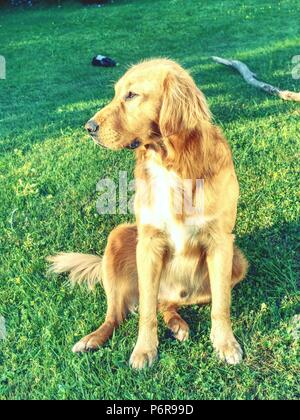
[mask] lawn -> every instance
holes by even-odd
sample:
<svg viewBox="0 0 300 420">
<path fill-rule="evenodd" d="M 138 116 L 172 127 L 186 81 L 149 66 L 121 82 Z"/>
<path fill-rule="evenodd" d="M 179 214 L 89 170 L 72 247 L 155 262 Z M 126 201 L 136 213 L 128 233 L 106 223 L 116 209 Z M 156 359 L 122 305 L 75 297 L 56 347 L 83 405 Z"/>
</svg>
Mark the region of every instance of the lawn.
<svg viewBox="0 0 300 420">
<path fill-rule="evenodd" d="M 0 54 L 7 59 L 7 79 L 0 81 L 0 240 L 1 254 L 0 277 L 0 314 L 6 319 L 7 339 L 0 342 L 0 399 L 295 399 L 300 397 L 299 368 L 299 346 L 292 322 L 299 309 L 297 253 L 299 166 L 300 109 L 297 103 L 284 102 L 251 88 L 232 70 L 213 63 L 209 56 L 216 55 L 243 60 L 265 80 L 286 89 L 300 91 L 300 81 L 292 78 L 292 57 L 300 54 L 299 0 L 235 0 L 202 2 L 194 0 L 117 0 L 100 8 L 65 2 L 62 7 L 19 9 L 0 9 Z M 45 256 L 58 251 L 103 252 L 108 234 L 117 225 L 132 216 L 100 216 L 96 210 L 96 184 L 99 179 L 110 177 L 117 180 L 119 171 L 127 170 L 131 175 L 135 161 L 130 151 L 115 153 L 95 147 L 84 132 L 83 125 L 95 112 L 109 101 L 113 93 L 113 84 L 131 64 L 147 57 L 166 56 L 176 60 L 189 69 L 208 99 L 217 123 L 222 127 L 231 145 L 241 188 L 237 228 L 237 241 L 249 259 L 251 266 L 247 279 L 234 291 L 232 313 L 234 330 L 245 351 L 244 363 L 236 367 L 224 366 L 213 354 L 209 338 L 210 308 L 193 306 L 182 310 L 183 317 L 190 323 L 192 331 L 190 342 L 182 344 L 171 338 L 160 319 L 160 357 L 152 369 L 140 372 L 129 370 L 128 361 L 137 336 L 138 316 L 133 314 L 99 352 L 78 357 L 69 351 L 75 342 L 103 322 L 106 306 L 104 292 L 99 288 L 95 294 L 89 294 L 83 289 L 70 290 L 65 278 L 48 277 Z M 121 65 L 112 69 L 99 69 L 89 65 L 93 55 L 104 53 L 116 59 Z"/>
</svg>

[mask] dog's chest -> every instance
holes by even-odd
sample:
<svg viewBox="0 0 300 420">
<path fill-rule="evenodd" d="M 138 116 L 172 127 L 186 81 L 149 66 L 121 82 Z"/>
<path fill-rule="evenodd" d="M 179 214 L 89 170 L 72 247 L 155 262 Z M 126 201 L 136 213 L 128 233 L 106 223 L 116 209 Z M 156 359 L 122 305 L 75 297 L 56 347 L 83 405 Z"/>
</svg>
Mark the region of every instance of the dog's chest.
<svg viewBox="0 0 300 420">
<path fill-rule="evenodd" d="M 144 225 L 150 225 L 166 233 L 176 253 L 181 253 L 185 248 L 188 242 L 193 239 L 198 232 L 200 227 L 196 220 L 191 222 L 186 218 L 184 223 L 181 218 L 183 198 L 183 182 L 173 171 L 169 171 L 153 161 L 147 162 L 148 183 L 146 186 L 146 192 L 150 198 L 147 205 L 142 204 L 140 211 L 140 222 Z"/>
</svg>

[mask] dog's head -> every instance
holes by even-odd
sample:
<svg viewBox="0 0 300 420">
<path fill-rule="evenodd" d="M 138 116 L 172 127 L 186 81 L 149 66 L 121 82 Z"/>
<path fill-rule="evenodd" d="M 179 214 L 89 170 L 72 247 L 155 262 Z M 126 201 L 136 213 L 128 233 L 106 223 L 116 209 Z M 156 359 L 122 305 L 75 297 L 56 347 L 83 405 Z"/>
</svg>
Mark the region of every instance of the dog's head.
<svg viewBox="0 0 300 420">
<path fill-rule="evenodd" d="M 174 136 L 185 138 L 187 134 L 193 131 L 202 123 L 211 119 L 211 115 L 204 96 L 188 73 L 176 63 L 165 59 L 145 61 L 131 68 L 115 85 L 115 96 L 112 102 L 95 115 L 86 125 L 86 129 L 97 143 L 105 147 L 115 150 L 125 148 L 135 148 L 163 143 L 165 139 Z"/>
</svg>

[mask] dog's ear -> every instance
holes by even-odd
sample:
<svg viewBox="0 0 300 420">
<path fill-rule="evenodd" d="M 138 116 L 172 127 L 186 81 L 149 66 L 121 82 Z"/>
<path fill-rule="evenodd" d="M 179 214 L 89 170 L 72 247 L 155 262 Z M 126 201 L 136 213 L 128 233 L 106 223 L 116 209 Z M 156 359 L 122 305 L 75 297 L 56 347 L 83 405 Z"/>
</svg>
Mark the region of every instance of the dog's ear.
<svg viewBox="0 0 300 420">
<path fill-rule="evenodd" d="M 168 74 L 164 80 L 162 104 L 160 113 L 159 126 L 163 137 L 168 137 L 174 135 L 178 135 L 194 131 L 203 121 L 211 121 L 211 113 L 203 93 L 199 90 L 192 78 L 185 72 L 180 74 L 179 74 Z"/>
</svg>

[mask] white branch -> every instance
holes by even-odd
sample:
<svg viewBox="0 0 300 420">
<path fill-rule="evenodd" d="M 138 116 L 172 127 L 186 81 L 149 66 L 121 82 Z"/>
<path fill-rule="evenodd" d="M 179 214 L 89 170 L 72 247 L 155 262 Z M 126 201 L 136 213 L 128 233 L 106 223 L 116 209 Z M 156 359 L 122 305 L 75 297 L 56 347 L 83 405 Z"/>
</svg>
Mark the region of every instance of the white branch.
<svg viewBox="0 0 300 420">
<path fill-rule="evenodd" d="M 217 63 L 232 67 L 236 69 L 243 77 L 246 82 L 251 85 L 257 88 L 261 89 L 270 94 L 275 95 L 279 97 L 284 100 L 296 101 L 300 101 L 300 93 L 288 91 L 283 91 L 278 88 L 264 82 L 257 80 L 257 75 L 250 70 L 247 65 L 240 61 L 236 60 L 229 60 L 214 56 L 211 58 Z"/>
</svg>

